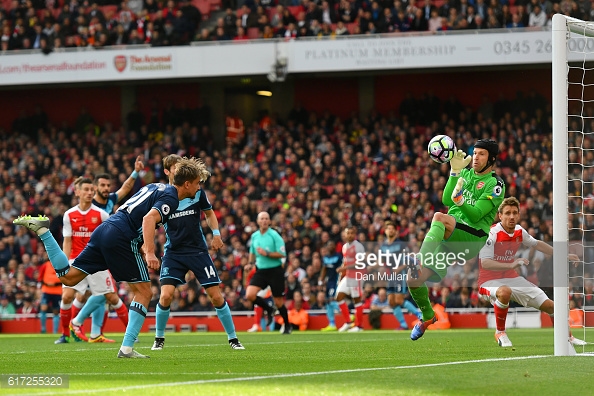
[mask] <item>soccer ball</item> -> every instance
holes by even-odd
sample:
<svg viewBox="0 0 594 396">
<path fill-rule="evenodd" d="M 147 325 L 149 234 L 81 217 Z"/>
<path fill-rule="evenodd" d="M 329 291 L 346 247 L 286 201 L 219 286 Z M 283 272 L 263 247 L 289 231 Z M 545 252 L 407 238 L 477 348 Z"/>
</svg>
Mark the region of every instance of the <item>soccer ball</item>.
<svg viewBox="0 0 594 396">
<path fill-rule="evenodd" d="M 430 158 L 434 161 L 438 163 L 448 163 L 453 157 L 456 151 L 455 143 L 449 136 L 445 135 L 437 135 L 431 139 L 428 145 L 428 151 Z"/>
</svg>

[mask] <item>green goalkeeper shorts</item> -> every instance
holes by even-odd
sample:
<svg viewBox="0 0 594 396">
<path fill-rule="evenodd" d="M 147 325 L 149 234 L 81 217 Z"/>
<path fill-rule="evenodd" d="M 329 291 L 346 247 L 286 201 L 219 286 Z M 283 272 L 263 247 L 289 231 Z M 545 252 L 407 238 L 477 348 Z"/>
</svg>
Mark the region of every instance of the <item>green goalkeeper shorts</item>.
<svg viewBox="0 0 594 396">
<path fill-rule="evenodd" d="M 446 276 L 448 267 L 455 265 L 465 265 L 466 261 L 471 259 L 477 256 L 484 245 L 488 237 L 488 233 L 482 230 L 473 228 L 457 221 L 455 229 L 448 239 L 441 242 L 436 250 L 431 254 L 427 254 L 427 257 L 421 257 L 423 268 L 429 268 L 435 273 L 427 280 L 431 282 L 439 282 Z"/>
</svg>

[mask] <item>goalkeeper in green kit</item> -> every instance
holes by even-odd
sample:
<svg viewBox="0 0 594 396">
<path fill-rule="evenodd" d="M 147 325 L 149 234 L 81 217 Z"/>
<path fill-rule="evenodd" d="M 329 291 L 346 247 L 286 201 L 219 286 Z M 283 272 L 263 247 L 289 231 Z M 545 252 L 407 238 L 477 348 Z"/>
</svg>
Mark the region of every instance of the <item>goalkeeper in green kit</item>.
<svg viewBox="0 0 594 396">
<path fill-rule="evenodd" d="M 430 301 L 426 281 L 437 282 L 444 278 L 450 265 L 464 265 L 464 261 L 476 257 L 488 238 L 489 231 L 497 213 L 498 208 L 504 198 L 505 190 L 504 181 L 492 171 L 499 151 L 497 142 L 489 139 L 481 139 L 476 142 L 472 156 L 467 155 L 464 151 L 458 150 L 450 162 L 451 172 L 442 197 L 443 204 L 449 207 L 448 214 L 435 213 L 429 230 L 415 259 L 408 259 L 409 275 L 407 281 L 410 293 L 423 314 L 423 321 L 414 326 L 410 336 L 413 341 L 422 337 L 427 327 L 437 320 Z M 472 162 L 472 169 L 466 169 L 467 165 Z"/>
</svg>

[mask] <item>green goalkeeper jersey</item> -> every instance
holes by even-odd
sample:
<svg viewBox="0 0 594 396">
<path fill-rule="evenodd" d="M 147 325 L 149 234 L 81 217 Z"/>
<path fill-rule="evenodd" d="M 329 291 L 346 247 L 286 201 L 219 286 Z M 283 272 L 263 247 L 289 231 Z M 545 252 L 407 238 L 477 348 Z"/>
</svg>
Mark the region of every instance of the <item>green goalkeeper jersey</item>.
<svg viewBox="0 0 594 396">
<path fill-rule="evenodd" d="M 451 198 L 452 193 L 458 181 L 459 177 L 454 177 L 450 176 L 446 185 L 442 199 L 442 202 L 449 207 L 448 214 L 454 217 L 457 221 L 476 229 L 483 230 L 487 235 L 496 216 L 498 209 L 504 198 L 505 192 L 505 182 L 494 172 L 489 173 L 480 176 L 475 174 L 474 169 L 462 169 L 460 176 L 465 180 L 463 193 L 464 199 L 464 204 L 460 206 L 455 205 Z"/>
</svg>

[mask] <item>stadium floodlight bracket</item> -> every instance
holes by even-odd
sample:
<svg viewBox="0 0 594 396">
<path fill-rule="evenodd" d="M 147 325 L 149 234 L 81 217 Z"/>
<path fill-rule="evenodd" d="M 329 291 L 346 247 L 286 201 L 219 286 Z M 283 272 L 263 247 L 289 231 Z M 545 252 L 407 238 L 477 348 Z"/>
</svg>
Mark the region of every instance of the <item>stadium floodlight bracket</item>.
<svg viewBox="0 0 594 396">
<path fill-rule="evenodd" d="M 275 64 L 272 66 L 272 70 L 268 73 L 267 77 L 269 81 L 273 83 L 276 82 L 284 82 L 288 73 L 288 69 L 287 65 L 288 61 L 286 57 L 278 57 Z"/>
</svg>

